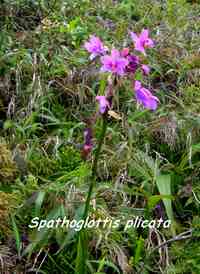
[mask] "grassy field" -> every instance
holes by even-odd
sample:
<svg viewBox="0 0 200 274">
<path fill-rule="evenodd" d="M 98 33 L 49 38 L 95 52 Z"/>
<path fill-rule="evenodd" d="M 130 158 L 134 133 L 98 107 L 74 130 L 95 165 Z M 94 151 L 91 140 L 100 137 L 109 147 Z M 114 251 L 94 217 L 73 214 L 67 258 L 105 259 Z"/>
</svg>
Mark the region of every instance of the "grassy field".
<svg viewBox="0 0 200 274">
<path fill-rule="evenodd" d="M 5 274 L 37 273 L 96 274 L 138 273 L 147 274 L 200 274 L 200 88 L 200 1 L 179 0 L 93 0 L 43 0 L 39 1 L 23 0 L 5 0 L 0 2 L 0 218 L 0 273 Z M 133 46 L 129 32 L 139 33 L 147 28 L 156 46 L 147 50 L 147 56 L 138 55 L 150 68 L 150 74 L 146 76 L 140 71 L 132 75 L 134 80 L 141 80 L 159 100 L 158 107 L 154 110 L 150 110 L 137 103 L 132 83 L 128 77 L 111 77 L 109 73 L 101 73 L 98 60 L 90 60 L 89 55 L 84 46 L 93 34 L 99 37 L 109 49 L 116 48 L 120 50 Z M 112 99 L 112 109 L 109 105 L 104 113 L 100 113 L 96 96 L 102 96 L 109 88 L 109 81 L 118 88 Z M 107 220 L 106 225 L 81 227 L 71 226 L 53 226 L 58 218 L 69 220 L 75 224 L 83 220 Z M 171 220 L 170 227 L 133 227 L 133 222 L 136 218 L 144 220 Z M 88 128 L 93 132 L 88 145 L 84 137 L 84 133 Z M 33 220 L 43 221 L 39 227 L 33 227 Z"/>
</svg>

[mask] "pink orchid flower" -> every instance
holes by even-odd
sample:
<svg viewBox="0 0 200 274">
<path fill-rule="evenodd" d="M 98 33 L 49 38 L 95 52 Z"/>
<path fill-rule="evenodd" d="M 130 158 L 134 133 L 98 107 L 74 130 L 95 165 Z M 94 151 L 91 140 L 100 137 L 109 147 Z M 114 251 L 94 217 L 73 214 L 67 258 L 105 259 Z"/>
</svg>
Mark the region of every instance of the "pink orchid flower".
<svg viewBox="0 0 200 274">
<path fill-rule="evenodd" d="M 135 73 L 138 68 L 140 61 L 138 56 L 133 55 L 129 55 L 127 56 L 128 62 L 129 62 L 127 67 L 126 68 L 126 72 L 131 73 Z"/>
<path fill-rule="evenodd" d="M 142 71 L 144 75 L 148 75 L 150 72 L 150 67 L 148 65 L 144 64 L 142 64 L 141 67 Z"/>
<path fill-rule="evenodd" d="M 156 96 L 153 96 L 151 92 L 147 89 L 142 86 L 141 82 L 136 80 L 134 86 L 135 93 L 136 99 L 138 102 L 138 103 L 142 104 L 145 108 L 153 110 L 155 110 L 157 107 L 159 100 Z"/>
<path fill-rule="evenodd" d="M 106 97 L 107 96 L 96 96 L 96 100 L 98 101 L 99 105 L 99 111 L 102 115 L 103 114 L 110 108 L 110 104 Z"/>
<path fill-rule="evenodd" d="M 102 65 L 103 65 L 101 69 L 102 72 L 111 72 L 114 74 L 122 76 L 125 72 L 126 66 L 128 65 L 128 61 L 126 58 L 122 57 L 119 51 L 115 49 L 112 49 L 111 54 L 112 55 L 106 55 L 102 57 L 101 58 Z"/>
<path fill-rule="evenodd" d="M 87 127 L 84 131 L 84 142 L 83 147 L 81 152 L 82 156 L 82 158 L 86 160 L 87 159 L 89 155 L 92 150 L 93 145 L 92 142 L 92 129 L 88 127 L 88 129 Z"/>
<path fill-rule="evenodd" d="M 105 54 L 108 49 L 108 48 L 104 46 L 103 42 L 102 42 L 98 36 L 97 38 L 94 34 L 92 37 L 91 35 L 89 41 L 84 44 L 85 49 L 90 53 L 91 53 L 90 58 L 92 61 L 95 57 Z"/>
<path fill-rule="evenodd" d="M 128 56 L 130 51 L 129 48 L 124 48 L 120 51 L 122 52 L 120 53 L 122 57 L 127 57 Z"/>
<path fill-rule="evenodd" d="M 144 29 L 141 33 L 140 35 L 135 34 L 137 33 L 131 32 L 130 33 L 131 37 L 134 42 L 135 47 L 135 51 L 136 50 L 143 53 L 145 55 L 146 55 L 145 50 L 147 48 L 152 48 L 154 45 L 154 41 L 150 38 L 149 37 L 149 31 L 146 29 Z"/>
</svg>

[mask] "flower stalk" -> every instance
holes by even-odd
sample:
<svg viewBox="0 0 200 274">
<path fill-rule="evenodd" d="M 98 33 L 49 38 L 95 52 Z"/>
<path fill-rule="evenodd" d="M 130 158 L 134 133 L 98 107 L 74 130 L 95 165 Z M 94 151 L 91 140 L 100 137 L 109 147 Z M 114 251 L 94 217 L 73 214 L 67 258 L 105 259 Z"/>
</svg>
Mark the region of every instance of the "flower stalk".
<svg viewBox="0 0 200 274">
<path fill-rule="evenodd" d="M 94 159 L 92 165 L 88 192 L 82 217 L 83 221 L 87 219 L 90 209 L 90 203 L 92 198 L 92 194 L 97 180 L 97 169 L 100 155 L 105 136 L 108 123 L 108 116 L 112 110 L 113 104 L 112 100 L 115 93 L 123 78 L 130 79 L 128 80 L 134 79 L 133 88 L 137 102 L 145 108 L 152 110 L 156 110 L 159 102 L 158 98 L 151 93 L 151 91 L 144 87 L 140 81 L 136 80 L 134 76 L 139 69 L 143 76 L 149 75 L 150 67 L 146 64 L 141 63 L 142 59 L 132 52 L 132 47 L 120 50 L 113 48 L 110 50 L 105 46 L 99 37 L 94 35 L 90 37 L 89 41 L 83 45 L 90 55 L 89 60 L 99 60 L 101 64 L 100 73 L 108 73 L 108 85 L 106 90 L 106 94 L 99 94 L 95 97 L 99 107 L 97 115 L 102 117 L 102 126 L 96 150 L 94 152 Z M 88 254 L 88 238 L 87 231 L 84 227 L 78 234 L 78 244 L 76 264 L 76 274 L 87 274 L 87 265 L 86 265 Z M 130 33 L 132 40 L 134 43 L 134 51 L 142 53 L 143 57 L 146 56 L 146 49 L 154 47 L 154 41 L 149 36 L 149 31 L 145 29 L 139 34 L 132 32 Z M 92 134 L 91 123 L 88 128 L 86 128 L 84 132 L 85 142 L 83 146 L 82 156 L 86 160 L 92 150 Z"/>
<path fill-rule="evenodd" d="M 88 215 L 90 202 L 92 194 L 93 189 L 95 185 L 97 173 L 97 167 L 100 154 L 102 146 L 106 132 L 108 121 L 108 119 L 107 112 L 102 115 L 102 127 L 97 148 L 95 152 L 94 159 L 92 167 L 91 178 L 91 180 L 87 197 L 85 205 L 84 214 L 83 212 L 83 217 L 84 221 L 86 219 Z"/>
<path fill-rule="evenodd" d="M 84 210 L 83 217 L 84 222 L 88 216 L 89 212 L 89 208 L 93 190 L 96 182 L 98 161 L 105 136 L 108 122 L 108 116 L 106 111 L 102 116 L 102 127 L 100 136 L 97 148 L 95 152 L 94 159 L 92 167 L 91 178 L 87 197 Z M 81 229 L 79 233 L 78 238 L 78 246 L 76 262 L 76 273 L 80 274 L 84 274 L 87 273 L 86 265 L 86 261 L 88 256 L 88 240 L 87 233 L 85 229 Z"/>
</svg>

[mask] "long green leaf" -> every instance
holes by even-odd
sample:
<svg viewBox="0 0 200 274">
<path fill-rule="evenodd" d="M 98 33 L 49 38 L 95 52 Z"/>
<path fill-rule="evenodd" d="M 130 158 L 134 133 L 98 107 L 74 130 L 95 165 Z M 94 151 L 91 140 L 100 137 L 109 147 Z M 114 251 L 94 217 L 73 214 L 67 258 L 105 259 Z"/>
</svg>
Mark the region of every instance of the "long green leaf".
<svg viewBox="0 0 200 274">
<path fill-rule="evenodd" d="M 156 176 L 156 182 L 160 195 L 164 195 L 166 197 L 164 198 L 162 198 L 166 211 L 167 215 L 169 220 L 171 220 L 172 226 L 171 226 L 173 234 L 175 232 L 174 229 L 174 218 L 172 206 L 172 202 L 171 198 L 166 198 L 167 195 L 168 196 L 170 197 L 172 195 L 171 190 L 171 175 L 169 174 L 163 174 L 165 175 L 160 175 Z"/>
<path fill-rule="evenodd" d="M 40 216 L 40 212 L 42 204 L 44 200 L 45 196 L 46 193 L 44 191 L 40 191 L 37 196 L 35 203 L 35 216 Z"/>
<path fill-rule="evenodd" d="M 88 246 L 87 235 L 87 231 L 84 229 L 80 231 L 78 241 L 77 257 L 76 260 L 76 272 L 74 273 L 81 274 L 85 274 L 87 273 L 87 269 L 86 265 L 88 254 Z"/>
<path fill-rule="evenodd" d="M 15 221 L 15 219 L 13 215 L 11 215 L 11 218 L 13 230 L 15 238 L 16 246 L 18 255 L 20 258 L 21 248 L 21 244 L 20 235 L 17 225 Z"/>
</svg>

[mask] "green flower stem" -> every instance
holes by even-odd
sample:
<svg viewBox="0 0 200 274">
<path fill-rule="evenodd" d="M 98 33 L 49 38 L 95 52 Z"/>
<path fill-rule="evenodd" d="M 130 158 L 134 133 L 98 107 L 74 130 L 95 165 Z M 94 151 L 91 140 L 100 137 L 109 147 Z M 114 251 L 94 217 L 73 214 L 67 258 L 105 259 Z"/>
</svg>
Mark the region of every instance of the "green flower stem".
<svg viewBox="0 0 200 274">
<path fill-rule="evenodd" d="M 96 151 L 95 152 L 94 159 L 92 167 L 91 179 L 88 193 L 86 201 L 85 206 L 83 217 L 83 220 L 86 220 L 87 216 L 88 216 L 90 203 L 91 198 L 94 186 L 95 186 L 97 173 L 97 166 L 102 146 L 106 132 L 108 120 L 107 112 L 103 115 L 102 128 L 101 133 Z M 80 230 L 78 237 L 77 255 L 76 262 L 76 272 L 74 273 L 81 274 L 86 274 L 87 272 L 87 267 L 86 263 L 88 255 L 88 236 L 86 231 L 84 227 L 83 229 Z"/>
<path fill-rule="evenodd" d="M 86 201 L 85 206 L 83 217 L 84 221 L 86 219 L 88 215 L 90 202 L 92 194 L 93 189 L 95 185 L 97 173 L 97 166 L 101 150 L 104 139 L 106 132 L 108 121 L 107 113 L 106 112 L 103 116 L 103 120 L 101 134 L 99 139 L 98 146 L 95 152 L 94 163 L 93 161 L 92 169 L 91 180 L 87 197 Z"/>
</svg>

